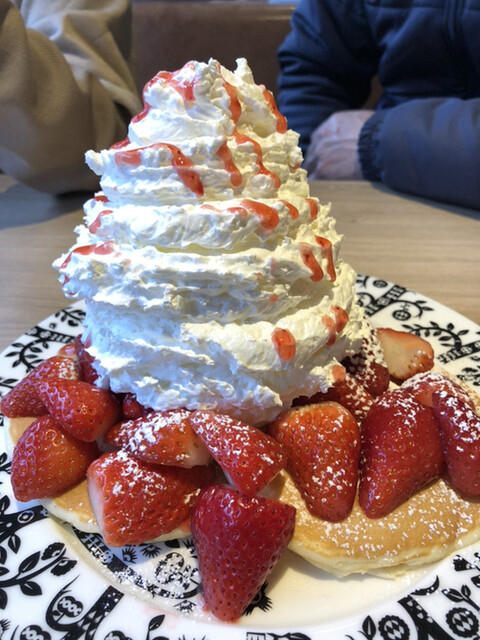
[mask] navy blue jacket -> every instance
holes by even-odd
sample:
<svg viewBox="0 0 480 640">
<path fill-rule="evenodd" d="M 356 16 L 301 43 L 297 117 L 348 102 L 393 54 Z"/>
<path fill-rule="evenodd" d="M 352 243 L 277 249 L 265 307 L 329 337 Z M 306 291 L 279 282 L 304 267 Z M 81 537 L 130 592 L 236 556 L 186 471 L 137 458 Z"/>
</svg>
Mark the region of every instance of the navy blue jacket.
<svg viewBox="0 0 480 640">
<path fill-rule="evenodd" d="M 291 128 L 299 132 L 301 148 L 306 151 L 311 132 L 335 111 L 362 108 L 369 95 L 372 78 L 377 74 L 383 89 L 375 113 L 365 124 L 360 134 L 359 149 L 362 171 L 367 179 L 381 181 L 391 188 L 420 196 L 480 209 L 480 0 L 301 0 L 292 17 L 292 30 L 279 50 L 280 73 L 278 103 Z"/>
</svg>

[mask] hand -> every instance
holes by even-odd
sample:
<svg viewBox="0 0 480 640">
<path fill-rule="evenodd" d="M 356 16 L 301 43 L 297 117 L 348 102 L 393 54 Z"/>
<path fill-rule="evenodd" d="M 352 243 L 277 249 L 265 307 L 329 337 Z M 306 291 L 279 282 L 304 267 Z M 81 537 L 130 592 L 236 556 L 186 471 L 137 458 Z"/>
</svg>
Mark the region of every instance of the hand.
<svg viewBox="0 0 480 640">
<path fill-rule="evenodd" d="M 314 131 L 311 137 L 311 142 L 306 154 L 304 166 L 311 178 L 324 179 L 363 179 L 358 156 L 357 145 L 359 135 L 363 125 L 374 112 L 369 110 L 336 111 Z"/>
</svg>

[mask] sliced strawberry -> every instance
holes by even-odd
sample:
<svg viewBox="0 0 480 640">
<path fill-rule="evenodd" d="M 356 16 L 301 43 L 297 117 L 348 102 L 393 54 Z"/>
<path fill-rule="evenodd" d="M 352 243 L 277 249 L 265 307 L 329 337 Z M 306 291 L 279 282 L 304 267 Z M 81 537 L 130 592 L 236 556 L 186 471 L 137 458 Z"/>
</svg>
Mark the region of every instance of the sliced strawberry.
<svg viewBox="0 0 480 640">
<path fill-rule="evenodd" d="M 309 511 L 314 515 L 329 521 L 336 522 L 345 518 L 351 511 L 356 493 L 360 447 L 360 434 L 358 424 L 350 412 L 336 402 L 324 402 L 317 404 L 295 407 L 280 415 L 269 427 L 268 432 L 281 443 L 287 455 L 286 468 L 302 496 Z"/>
<path fill-rule="evenodd" d="M 81 366 L 82 374 L 82 380 L 94 385 L 98 378 L 98 374 L 94 366 L 94 359 L 88 352 L 84 344 L 80 335 L 78 335 L 75 340 L 75 350 Z"/>
<path fill-rule="evenodd" d="M 134 420 L 123 421 L 113 426 L 106 434 L 104 440 L 106 444 L 117 446 L 127 451 L 132 455 L 147 462 L 158 464 L 177 466 L 188 468 L 208 464 L 211 459 L 210 453 L 192 428 L 189 419 L 190 412 L 180 409 L 168 411 L 152 411 Z"/>
<path fill-rule="evenodd" d="M 272 499 L 260 497 L 248 497 L 226 485 L 212 484 L 202 490 L 192 511 L 191 528 L 197 554 L 206 608 L 223 621 L 233 621 L 238 619 L 255 596 L 287 547 L 293 534 L 295 519 L 295 509 L 291 506 Z"/>
<path fill-rule="evenodd" d="M 421 404 L 408 394 L 400 390 L 388 391 L 376 399 L 362 425 L 362 449 L 360 467 L 359 503 L 367 516 L 373 518 L 384 517 L 418 491 L 440 476 L 444 467 L 440 435 L 431 409 Z"/>
<path fill-rule="evenodd" d="M 77 358 L 77 355 L 74 342 L 70 342 L 62 346 L 57 353 L 57 355 L 68 357 L 75 359 Z"/>
<path fill-rule="evenodd" d="M 258 429 L 226 415 L 210 411 L 199 411 L 191 412 L 190 422 L 194 430 L 226 474 L 234 486 L 247 496 L 254 496 L 270 482 L 284 466 L 285 458 L 282 448 L 274 439 Z"/>
<path fill-rule="evenodd" d="M 465 390 L 453 380 L 447 376 L 438 372 L 428 371 L 429 372 L 419 373 L 403 382 L 401 388 L 410 393 L 414 396 L 416 400 L 432 408 L 433 404 L 432 395 L 434 391 L 445 392 L 446 394 L 458 397 L 474 409 L 475 405 L 466 390 Z"/>
<path fill-rule="evenodd" d="M 0 409 L 3 414 L 9 418 L 22 417 L 34 417 L 45 415 L 48 411 L 37 392 L 37 386 L 40 381 L 55 379 L 78 380 L 81 375 L 79 365 L 77 361 L 69 357 L 57 355 L 49 358 L 39 364 L 11 390 L 1 399 Z"/>
<path fill-rule="evenodd" d="M 122 401 L 122 412 L 125 419 L 132 420 L 140 417 L 146 414 L 149 410 L 139 403 L 134 393 L 126 393 Z"/>
<path fill-rule="evenodd" d="M 320 392 L 316 394 L 309 399 L 302 397 L 295 401 L 293 405 L 312 404 L 330 401 L 338 403 L 350 411 L 350 412 L 360 424 L 368 412 L 373 402 L 373 396 L 359 384 L 357 380 L 351 375 L 346 373 L 343 379 L 339 379 L 324 393 Z"/>
<path fill-rule="evenodd" d="M 448 473 L 452 486 L 468 498 L 475 498 L 480 496 L 480 418 L 474 410 L 458 396 L 453 395 L 443 392 L 434 391 L 432 397 L 434 414 L 440 431 L 443 445 L 443 451 Z"/>
<path fill-rule="evenodd" d="M 52 498 L 80 482 L 86 475 L 87 469 L 90 464 L 98 455 L 98 449 L 95 443 L 86 443 L 78 440 L 69 434 L 56 423 L 50 415 L 38 417 L 22 434 L 13 451 L 11 469 L 11 481 L 14 494 L 17 500 L 24 502 L 34 499 Z"/>
<path fill-rule="evenodd" d="M 37 385 L 38 394 L 55 421 L 71 434 L 83 441 L 91 442 L 103 436 L 121 417 L 121 405 L 111 392 L 94 386 L 84 381 L 76 380 L 45 380 Z"/>
<path fill-rule="evenodd" d="M 390 375 L 397 380 L 404 380 L 414 375 L 431 369 L 434 361 L 434 352 L 431 344 L 419 336 L 407 332 L 399 331 L 389 328 L 378 328 L 377 335 L 383 350 L 384 356 Z"/>
<path fill-rule="evenodd" d="M 368 393 L 375 397 L 381 394 L 389 388 L 390 376 L 384 357 L 383 351 L 375 328 L 370 325 L 370 332 L 363 338 L 360 350 L 356 354 L 343 361 L 343 363 L 347 370 Z"/>
<path fill-rule="evenodd" d="M 115 547 L 146 542 L 168 533 L 178 527 L 188 518 L 195 499 L 201 487 L 212 481 L 213 473 L 211 467 L 197 467 L 190 469 L 153 465 L 137 459 L 122 450 L 103 454 L 90 465 L 87 475 L 88 490 L 93 511 L 106 544 Z"/>
</svg>

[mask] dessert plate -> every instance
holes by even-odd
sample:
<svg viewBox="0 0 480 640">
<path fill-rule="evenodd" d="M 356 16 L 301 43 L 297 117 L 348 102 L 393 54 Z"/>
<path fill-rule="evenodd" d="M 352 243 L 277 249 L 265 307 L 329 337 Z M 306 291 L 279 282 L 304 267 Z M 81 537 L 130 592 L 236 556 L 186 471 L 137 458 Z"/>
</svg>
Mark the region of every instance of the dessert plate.
<svg viewBox="0 0 480 640">
<path fill-rule="evenodd" d="M 360 576 L 337 579 L 317 569 L 288 551 L 240 622 L 226 626 L 202 611 L 199 580 L 194 550 L 190 539 L 112 549 L 105 546 L 100 536 L 77 531 L 52 519 L 40 505 L 17 503 L 13 497 L 9 477 L 9 458 L 0 442 L 0 637 L 39 640 L 75 639 L 120 640 L 404 640 L 416 638 L 440 640 L 480 638 L 480 543 L 438 563 L 393 579 Z M 374 324 L 415 332 L 433 343 L 438 362 L 474 387 L 480 387 L 480 327 L 457 313 L 417 293 L 373 277 L 359 276 L 356 284 L 360 301 Z M 4 394 L 34 366 L 74 338 L 80 330 L 85 308 L 78 302 L 45 319 L 0 354 L 0 393 Z"/>
</svg>

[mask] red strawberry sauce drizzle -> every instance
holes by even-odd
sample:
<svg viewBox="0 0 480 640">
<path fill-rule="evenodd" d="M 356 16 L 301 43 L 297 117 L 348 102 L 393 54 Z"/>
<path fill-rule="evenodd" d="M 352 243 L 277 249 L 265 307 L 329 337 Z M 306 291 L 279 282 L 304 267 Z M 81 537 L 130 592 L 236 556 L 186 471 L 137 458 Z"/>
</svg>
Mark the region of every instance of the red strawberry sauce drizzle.
<svg viewBox="0 0 480 640">
<path fill-rule="evenodd" d="M 222 210 L 233 215 L 238 215 L 243 217 L 249 214 L 255 214 L 260 220 L 260 225 L 264 228 L 269 231 L 273 230 L 279 223 L 279 218 L 278 213 L 275 208 L 260 202 L 248 199 L 244 199 L 240 201 L 239 206 L 231 207 Z M 220 212 L 221 210 L 209 204 L 203 204 L 201 208 Z"/>
<path fill-rule="evenodd" d="M 289 330 L 276 327 L 273 331 L 271 336 L 272 342 L 281 360 L 288 361 L 294 358 L 296 351 L 296 342 L 294 337 Z"/>
<path fill-rule="evenodd" d="M 109 202 L 108 197 L 102 193 L 98 193 L 100 194 L 95 195 L 93 199 L 98 202 L 102 202 L 105 203 Z"/>
<path fill-rule="evenodd" d="M 314 282 L 318 282 L 322 280 L 324 276 L 323 270 L 313 254 L 311 246 L 308 243 L 302 242 L 299 244 L 299 248 L 302 259 L 304 263 L 307 267 L 312 273 L 310 279 Z"/>
<path fill-rule="evenodd" d="M 66 268 L 71 259 L 73 254 L 84 255 L 89 255 L 93 254 L 100 255 L 107 255 L 114 252 L 115 245 L 112 240 L 107 242 L 91 245 L 86 245 L 74 248 L 68 255 L 60 267 L 60 271 Z M 64 285 L 69 282 L 69 278 L 66 276 L 64 276 L 64 280 L 62 284 Z"/>
<path fill-rule="evenodd" d="M 323 256 L 327 261 L 327 274 L 331 282 L 335 282 L 336 278 L 336 272 L 333 259 L 332 243 L 327 239 L 319 236 L 315 236 L 316 243 L 321 247 Z"/>
<path fill-rule="evenodd" d="M 299 215 L 299 211 L 298 210 L 294 205 L 283 199 L 279 201 L 282 202 L 287 208 L 289 212 L 291 219 L 293 220 L 297 219 Z"/>
<path fill-rule="evenodd" d="M 281 186 L 281 182 L 279 176 L 272 172 L 267 169 L 263 164 L 263 156 L 261 147 L 259 143 L 248 136 L 237 132 L 235 135 L 235 140 L 238 145 L 246 144 L 249 143 L 253 145 L 255 154 L 257 158 L 258 174 L 266 175 L 271 178 L 276 189 L 277 189 Z"/>
<path fill-rule="evenodd" d="M 306 200 L 309 206 L 310 210 L 310 216 L 311 220 L 315 220 L 317 218 L 318 214 L 318 205 L 316 201 L 312 198 L 307 197 Z"/>
<path fill-rule="evenodd" d="M 240 186 L 242 182 L 242 177 L 240 171 L 234 163 L 233 159 L 232 154 L 229 148 L 226 139 L 220 146 L 217 151 L 217 155 L 223 163 L 226 171 L 230 174 L 230 178 L 231 184 L 235 187 Z"/>
<path fill-rule="evenodd" d="M 271 113 L 275 116 L 276 120 L 276 132 L 284 134 L 287 130 L 287 121 L 285 117 L 280 113 L 277 107 L 276 102 L 273 95 L 269 90 L 265 88 L 263 92 L 263 96 L 268 106 Z"/>
<path fill-rule="evenodd" d="M 155 150 L 165 148 L 169 150 L 171 154 L 171 165 L 176 170 L 179 177 L 183 184 L 199 197 L 203 196 L 204 191 L 202 182 L 198 174 L 194 168 L 191 160 L 185 156 L 179 148 L 172 144 L 159 142 L 149 145 L 150 146 L 118 151 L 115 155 L 115 161 L 117 165 L 129 165 L 133 167 L 138 167 L 141 163 L 141 152 L 146 149 L 151 149 Z"/>
<path fill-rule="evenodd" d="M 109 209 L 105 209 L 99 213 L 95 220 L 90 224 L 88 228 L 90 233 L 94 234 L 95 233 L 96 233 L 101 226 L 101 224 L 102 220 L 105 215 L 113 214 L 113 210 Z"/>
<path fill-rule="evenodd" d="M 329 309 L 333 316 L 325 315 L 322 318 L 322 322 L 329 332 L 329 337 L 326 344 L 329 346 L 335 343 L 336 338 L 346 325 L 348 321 L 348 314 L 339 306 L 334 305 Z"/>
</svg>

